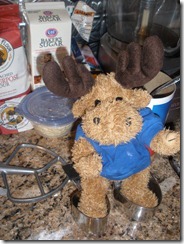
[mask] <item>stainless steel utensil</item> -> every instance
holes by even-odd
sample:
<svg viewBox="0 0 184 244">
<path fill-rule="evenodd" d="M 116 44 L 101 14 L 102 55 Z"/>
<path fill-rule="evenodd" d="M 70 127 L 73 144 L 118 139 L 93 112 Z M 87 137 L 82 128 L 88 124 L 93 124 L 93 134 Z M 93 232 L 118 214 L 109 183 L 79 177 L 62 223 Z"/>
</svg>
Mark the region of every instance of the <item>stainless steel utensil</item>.
<svg viewBox="0 0 184 244">
<path fill-rule="evenodd" d="M 7 193 L 7 198 L 13 202 L 20 203 L 31 203 L 40 201 L 45 199 L 55 194 L 65 186 L 68 182 L 68 181 L 72 181 L 77 187 L 79 190 L 80 188 L 80 179 L 78 174 L 74 169 L 72 165 L 65 162 L 63 158 L 52 151 L 48 149 L 41 146 L 30 144 L 19 144 L 15 149 L 8 159 L 3 163 L 0 162 L 0 170 Z M 31 174 L 35 176 L 40 192 L 40 195 L 35 197 L 25 198 L 16 198 L 12 196 L 7 178 L 7 174 L 20 174 L 29 175 Z M 21 148 L 31 148 L 44 151 L 54 157 L 52 160 L 43 167 L 38 169 L 25 167 L 13 166 L 9 165 L 10 163 L 17 153 Z M 62 168 L 66 174 L 67 175 L 63 182 L 57 187 L 56 188 L 51 190 L 47 193 L 45 192 L 41 182 L 39 174 L 44 172 L 48 169 L 54 164 L 60 162 Z"/>
<path fill-rule="evenodd" d="M 148 187 L 149 187 L 149 189 L 153 191 L 157 197 L 158 199 L 158 205 L 152 208 L 148 208 L 138 205 L 134 203 L 128 199 L 123 195 L 120 192 L 120 182 L 119 181 L 114 183 L 114 198 L 121 203 L 122 203 L 126 210 L 126 214 L 130 221 L 146 221 L 150 219 L 154 214 L 156 209 L 160 204 L 162 200 L 162 193 L 158 183 L 157 182 L 153 176 L 150 179 Z"/>
<path fill-rule="evenodd" d="M 163 84 L 157 87 L 152 91 L 150 93 L 151 96 L 153 96 L 157 94 L 162 90 L 170 86 L 179 82 L 180 80 L 180 75 L 174 78 L 175 79 L 170 80 Z"/>
<path fill-rule="evenodd" d="M 98 236 L 99 236 L 105 233 L 108 218 L 110 210 L 110 203 L 108 197 L 106 198 L 107 206 L 107 213 L 105 217 L 99 218 L 95 218 L 89 217 L 81 212 L 78 208 L 78 205 L 80 197 L 80 191 L 77 190 L 73 192 L 70 199 L 71 199 L 71 210 L 73 218 L 78 225 L 86 234 L 90 234 Z"/>
</svg>

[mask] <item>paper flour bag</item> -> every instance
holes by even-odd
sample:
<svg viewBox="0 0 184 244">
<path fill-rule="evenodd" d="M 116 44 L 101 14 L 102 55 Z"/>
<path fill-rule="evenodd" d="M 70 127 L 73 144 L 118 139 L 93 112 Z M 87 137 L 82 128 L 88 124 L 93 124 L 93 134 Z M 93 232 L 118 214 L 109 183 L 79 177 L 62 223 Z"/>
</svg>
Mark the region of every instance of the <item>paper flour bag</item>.
<svg viewBox="0 0 184 244">
<path fill-rule="evenodd" d="M 19 24 L 21 21 L 19 14 L 19 6 L 16 4 L 11 4 L 9 5 L 1 5 L 0 8 L 0 101 L 4 101 L 11 98 L 23 95 L 24 94 L 29 93 L 30 89 L 30 83 L 26 57 L 24 48 L 22 43 L 21 34 L 19 27 Z"/>
</svg>

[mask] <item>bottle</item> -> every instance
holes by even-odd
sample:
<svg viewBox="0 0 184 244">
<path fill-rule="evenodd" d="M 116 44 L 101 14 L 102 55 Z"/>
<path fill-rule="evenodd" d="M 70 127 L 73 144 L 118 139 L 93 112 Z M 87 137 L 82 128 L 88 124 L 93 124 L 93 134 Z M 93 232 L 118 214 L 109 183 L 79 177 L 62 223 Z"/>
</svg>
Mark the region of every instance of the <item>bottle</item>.
<svg viewBox="0 0 184 244">
<path fill-rule="evenodd" d="M 136 28 L 135 29 L 135 39 L 138 43 L 142 45 L 146 37 L 148 37 L 150 32 L 149 32 L 151 28 L 153 20 L 153 17 L 155 12 L 155 8 L 157 1 L 158 0 L 141 0 L 140 3 L 139 11 Z"/>
</svg>

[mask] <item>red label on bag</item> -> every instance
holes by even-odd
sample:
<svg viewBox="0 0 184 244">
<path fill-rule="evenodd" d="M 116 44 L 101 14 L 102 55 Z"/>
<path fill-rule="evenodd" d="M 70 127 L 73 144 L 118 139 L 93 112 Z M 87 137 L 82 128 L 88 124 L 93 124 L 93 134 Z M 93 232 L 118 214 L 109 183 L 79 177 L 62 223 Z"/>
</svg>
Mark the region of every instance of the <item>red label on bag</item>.
<svg viewBox="0 0 184 244">
<path fill-rule="evenodd" d="M 4 101 L 4 100 L 19 96 L 29 91 L 30 86 L 30 82 L 29 77 L 27 66 L 27 61 L 24 48 L 22 44 L 21 34 L 19 28 L 19 24 L 21 21 L 19 14 L 19 6 L 16 4 L 11 4 L 9 5 L 1 5 L 0 8 L 1 15 L 0 16 L 0 24 L 1 22 L 0 29 L 0 101 Z"/>
</svg>

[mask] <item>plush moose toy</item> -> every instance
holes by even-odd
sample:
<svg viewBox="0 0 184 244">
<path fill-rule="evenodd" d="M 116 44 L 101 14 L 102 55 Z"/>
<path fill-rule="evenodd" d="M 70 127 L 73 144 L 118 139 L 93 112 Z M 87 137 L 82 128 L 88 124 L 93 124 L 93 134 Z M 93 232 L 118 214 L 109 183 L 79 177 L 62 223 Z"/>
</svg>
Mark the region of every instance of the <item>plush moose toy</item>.
<svg viewBox="0 0 184 244">
<path fill-rule="evenodd" d="M 77 128 L 75 141 L 72 150 L 72 156 L 75 168 L 81 178 L 81 192 L 79 208 L 84 214 L 90 217 L 100 218 L 105 216 L 107 213 L 106 197 L 111 181 L 121 181 L 121 192 L 132 201 L 144 207 L 153 207 L 157 205 L 157 198 L 153 192 L 148 188 L 148 184 L 150 176 L 150 166 L 151 160 L 149 151 L 149 147 L 155 152 L 162 155 L 172 155 L 176 153 L 180 150 L 180 133 L 166 129 L 158 116 L 153 113 L 147 106 L 152 98 L 148 92 L 141 87 L 150 80 L 155 77 L 162 67 L 163 61 L 163 46 L 160 40 L 157 36 L 152 36 L 147 38 L 142 47 L 136 43 L 131 43 L 119 55 L 116 73 L 105 74 L 101 74 L 94 80 L 88 71 L 75 62 L 71 57 L 64 58 L 62 65 L 64 70 L 64 74 L 56 63 L 52 62 L 45 65 L 44 72 L 44 81 L 49 90 L 58 95 L 78 98 L 73 106 L 73 113 L 76 118 L 81 118 L 81 122 Z"/>
</svg>

